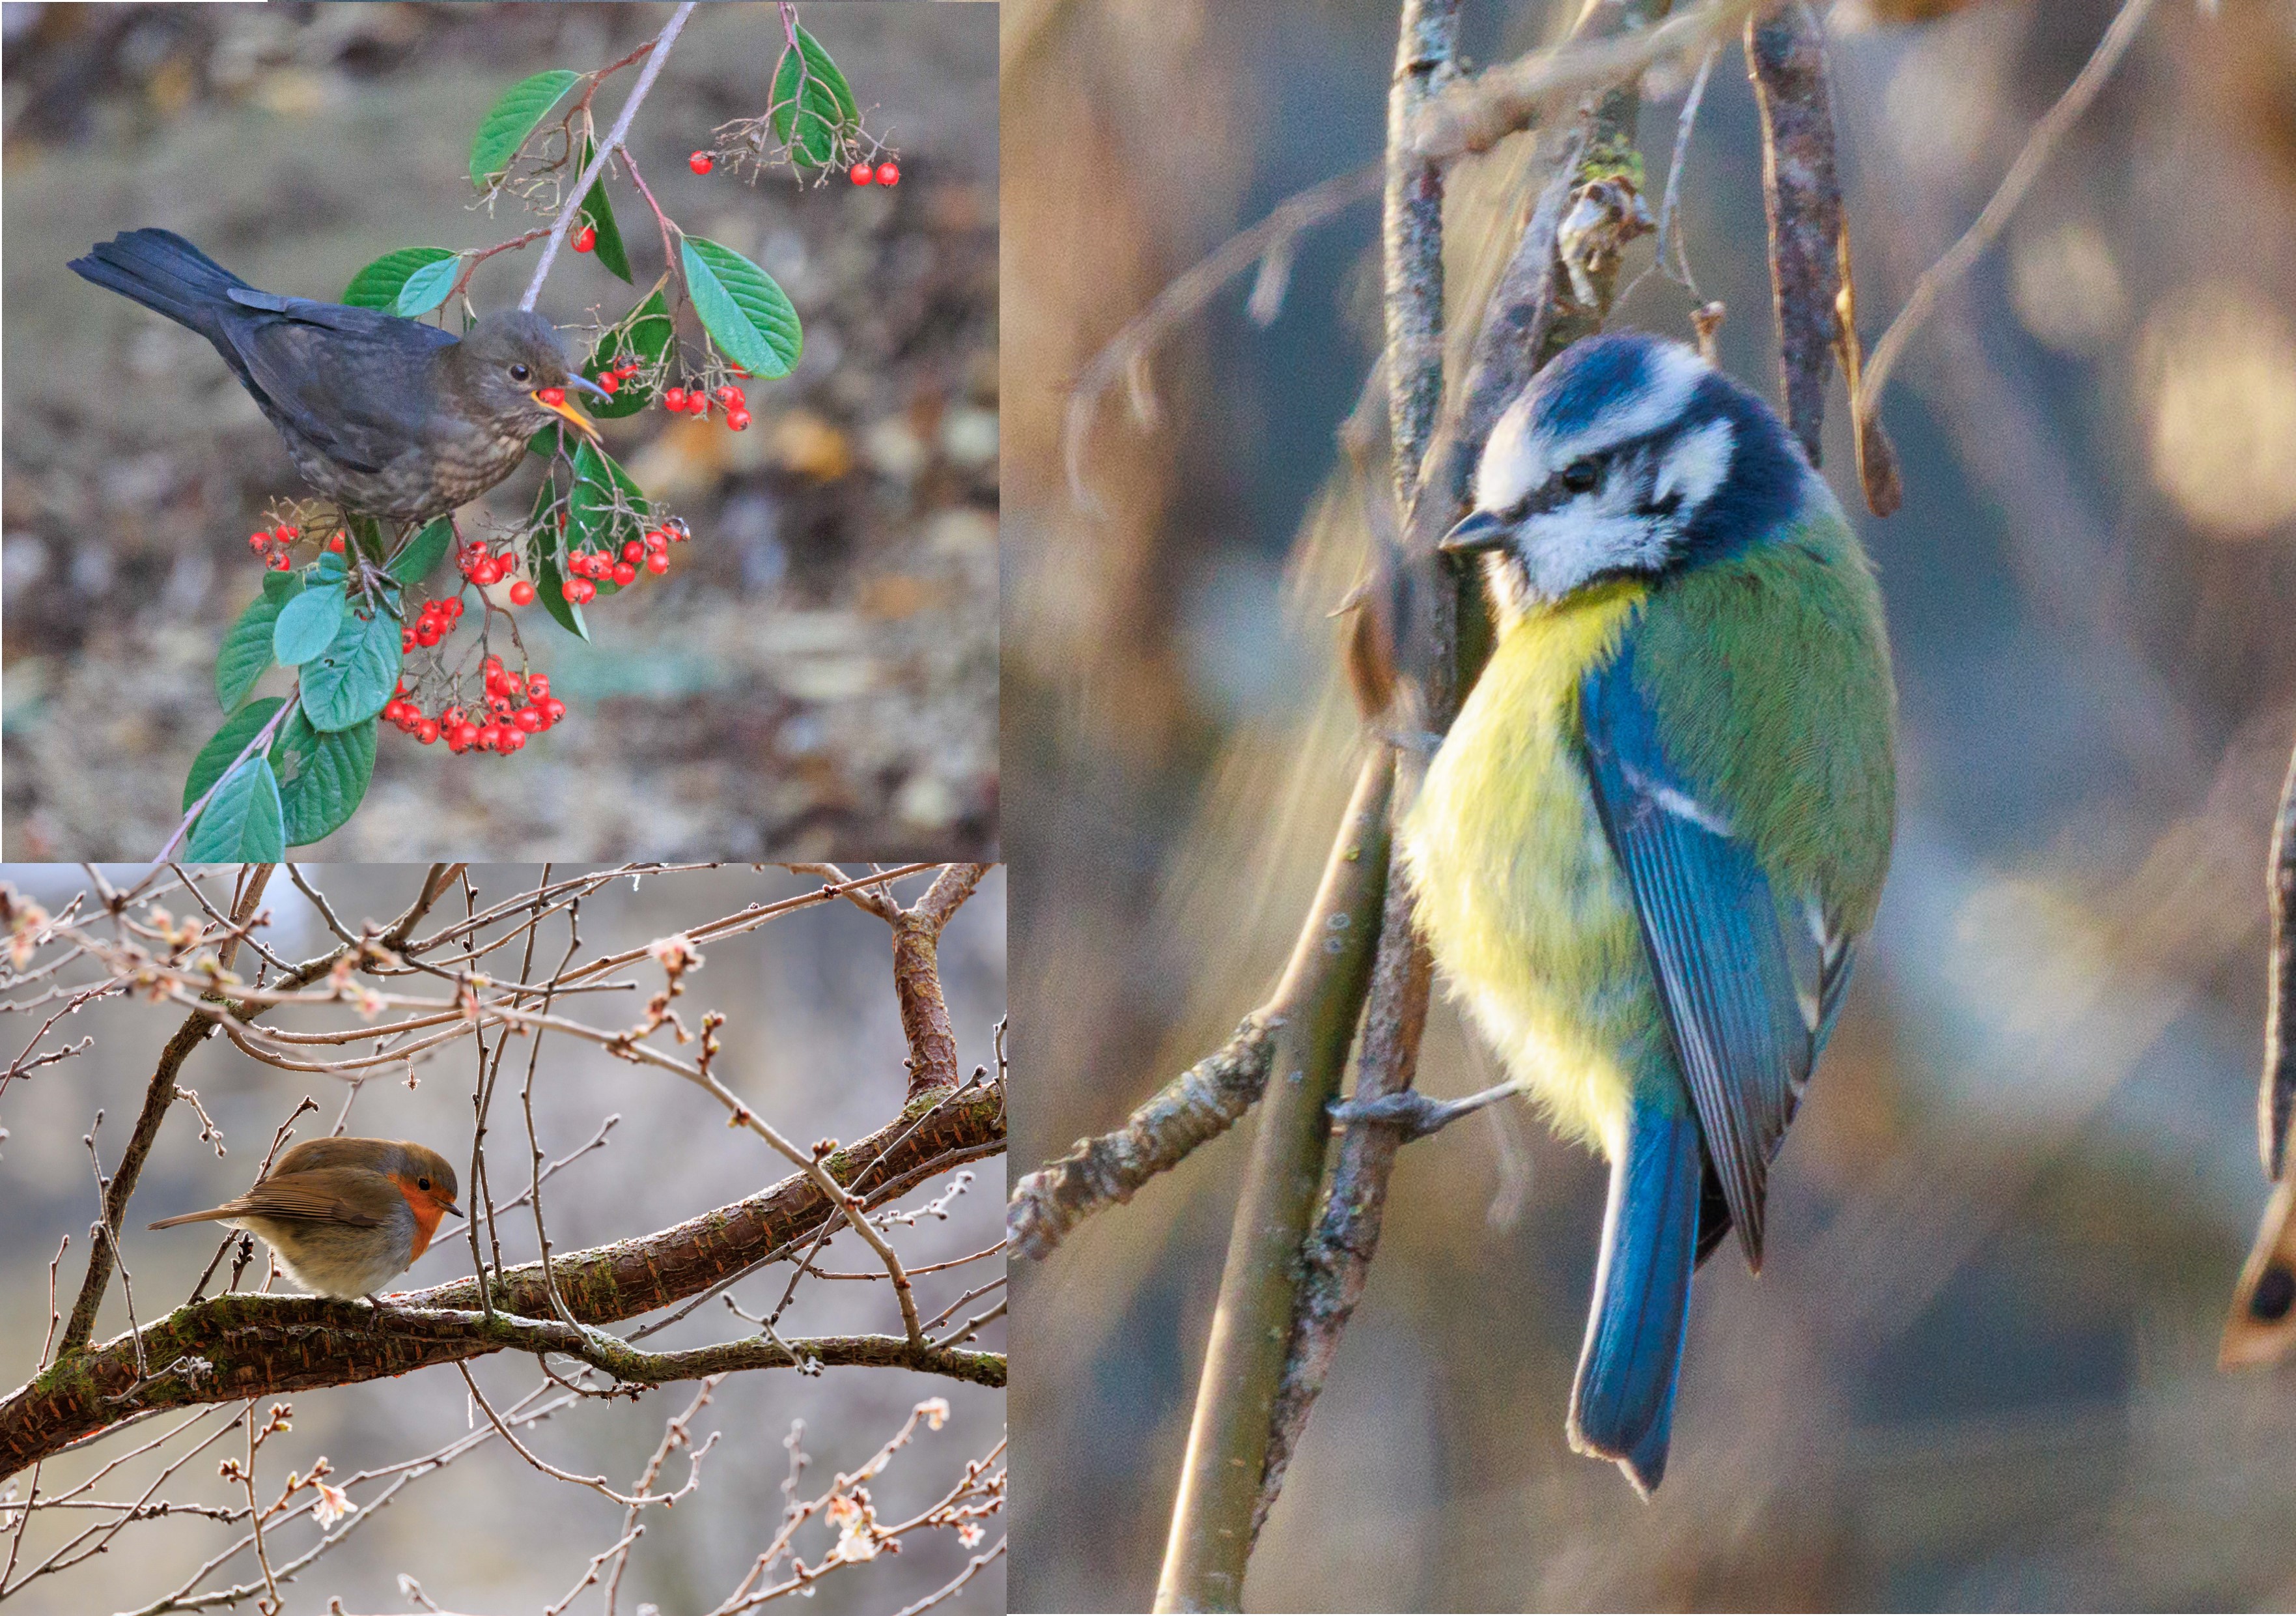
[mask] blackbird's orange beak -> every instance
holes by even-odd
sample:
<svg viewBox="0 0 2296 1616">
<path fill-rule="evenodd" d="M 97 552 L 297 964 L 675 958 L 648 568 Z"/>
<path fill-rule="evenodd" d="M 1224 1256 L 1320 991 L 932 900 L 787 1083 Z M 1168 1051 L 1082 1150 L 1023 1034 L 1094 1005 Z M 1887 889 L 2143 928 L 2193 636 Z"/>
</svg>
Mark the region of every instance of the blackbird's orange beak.
<svg viewBox="0 0 2296 1616">
<path fill-rule="evenodd" d="M 563 418 L 595 443 L 603 442 L 595 422 L 572 404 L 564 400 L 562 389 L 534 390 L 530 395 L 538 406 Z M 582 377 L 570 377 L 569 385 L 588 385 Z M 543 396 L 546 391 L 558 394 L 560 401 L 553 403 Z"/>
</svg>

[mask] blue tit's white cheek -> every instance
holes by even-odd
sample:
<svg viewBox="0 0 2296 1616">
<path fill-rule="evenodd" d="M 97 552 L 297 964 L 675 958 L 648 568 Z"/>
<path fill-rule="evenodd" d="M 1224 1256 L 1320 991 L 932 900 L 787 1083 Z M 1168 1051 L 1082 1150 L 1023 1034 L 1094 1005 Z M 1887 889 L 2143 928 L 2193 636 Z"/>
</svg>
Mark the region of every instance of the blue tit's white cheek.
<svg viewBox="0 0 2296 1616">
<path fill-rule="evenodd" d="M 1531 595 L 1546 600 L 1558 600 L 1598 578 L 1624 571 L 1657 571 L 1666 562 L 1672 527 L 1653 521 L 1638 509 L 1638 497 L 1628 477 L 1613 476 L 1595 490 L 1559 508 L 1530 518 L 1519 529 L 1518 553 Z"/>
</svg>

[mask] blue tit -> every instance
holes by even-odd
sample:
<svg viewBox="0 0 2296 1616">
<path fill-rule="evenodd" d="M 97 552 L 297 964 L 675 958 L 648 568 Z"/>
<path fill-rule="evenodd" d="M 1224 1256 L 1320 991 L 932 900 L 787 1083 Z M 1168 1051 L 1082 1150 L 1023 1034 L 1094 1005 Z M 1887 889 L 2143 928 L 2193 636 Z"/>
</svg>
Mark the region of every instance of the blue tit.
<svg viewBox="0 0 2296 1616">
<path fill-rule="evenodd" d="M 1574 1448 L 1616 1461 L 1646 1498 L 1665 1469 L 1693 1271 L 1734 1226 L 1751 1267 L 1759 1271 L 1767 1175 L 1838 1012 L 1857 940 L 1874 918 L 1893 841 L 1895 701 L 1882 604 L 1870 562 L 1828 488 L 1770 407 L 1680 344 L 1624 332 L 1582 340 L 1554 359 L 1501 414 L 1477 468 L 1473 507 L 1443 541 L 1447 552 L 1480 556 L 1497 620 L 1493 653 L 1429 767 L 1400 833 L 1420 925 L 1450 991 L 1504 1062 L 1511 1085 L 1540 1101 L 1558 1133 L 1600 1149 L 1611 1168 L 1595 1294 L 1566 1428 Z"/>
</svg>

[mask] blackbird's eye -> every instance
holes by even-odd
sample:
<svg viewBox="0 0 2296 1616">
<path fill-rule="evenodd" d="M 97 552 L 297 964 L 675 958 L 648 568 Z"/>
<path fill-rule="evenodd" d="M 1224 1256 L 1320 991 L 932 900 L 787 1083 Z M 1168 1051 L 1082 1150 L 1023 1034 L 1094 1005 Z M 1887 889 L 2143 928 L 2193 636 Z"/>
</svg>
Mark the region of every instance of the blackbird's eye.
<svg viewBox="0 0 2296 1616">
<path fill-rule="evenodd" d="M 431 1188 L 431 1181 L 426 1177 L 418 1178 L 418 1190 L 428 1193 Z"/>
<path fill-rule="evenodd" d="M 530 372 L 527 365 L 521 363 L 511 365 L 510 373 L 514 381 L 524 382 L 529 379 Z"/>
<path fill-rule="evenodd" d="M 1567 465 L 1560 474 L 1560 479 L 1565 488 L 1574 493 L 1583 493 L 1593 488 L 1599 480 L 1599 470 L 1594 459 L 1581 457 Z"/>
</svg>

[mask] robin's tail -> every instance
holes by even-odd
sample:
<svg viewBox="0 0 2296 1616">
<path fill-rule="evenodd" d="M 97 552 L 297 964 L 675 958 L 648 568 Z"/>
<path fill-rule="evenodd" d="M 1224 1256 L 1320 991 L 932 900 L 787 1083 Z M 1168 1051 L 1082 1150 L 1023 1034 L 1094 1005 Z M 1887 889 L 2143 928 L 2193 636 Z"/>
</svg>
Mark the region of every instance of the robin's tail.
<svg viewBox="0 0 2296 1616">
<path fill-rule="evenodd" d="M 147 1226 L 150 1229 L 158 1230 L 199 1221 L 227 1219 L 241 1215 L 238 1210 L 227 1206 L 200 1212 L 176 1216 L 153 1222 Z"/>
<path fill-rule="evenodd" d="M 91 249 L 88 255 L 70 261 L 68 267 L 81 276 L 206 334 L 212 334 L 213 311 L 218 304 L 227 305 L 232 289 L 252 290 L 250 283 L 229 273 L 178 234 L 160 229 L 146 228 L 124 233 Z"/>
</svg>

